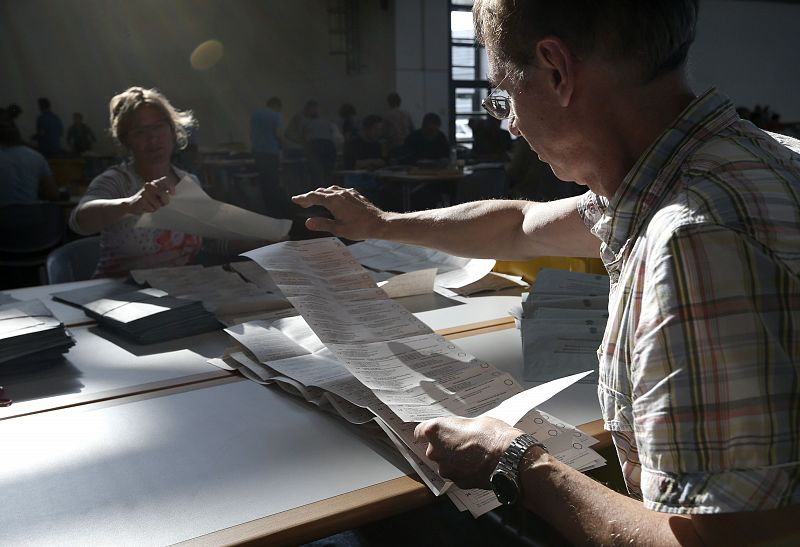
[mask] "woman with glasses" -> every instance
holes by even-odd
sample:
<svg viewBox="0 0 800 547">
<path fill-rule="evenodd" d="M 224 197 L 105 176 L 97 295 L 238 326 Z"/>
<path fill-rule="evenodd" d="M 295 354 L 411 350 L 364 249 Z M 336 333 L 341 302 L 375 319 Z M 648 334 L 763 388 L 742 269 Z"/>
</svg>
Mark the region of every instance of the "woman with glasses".
<svg viewBox="0 0 800 547">
<path fill-rule="evenodd" d="M 227 255 L 227 241 L 202 241 L 199 236 L 169 230 L 134 227 L 141 214 L 154 212 L 168 203 L 175 187 L 182 178 L 187 177 L 199 184 L 197 178 L 172 164 L 173 151 L 187 146 L 187 131 L 197 125 L 192 112 L 176 110 L 159 90 L 132 87 L 110 99 L 110 132 L 126 153 L 127 158 L 122 164 L 112 167 L 95 178 L 71 215 L 70 226 L 77 234 L 88 235 L 101 232 L 101 254 L 94 277 L 123 276 L 133 269 L 179 266 L 193 262 L 202 249 L 210 254 Z"/>
</svg>

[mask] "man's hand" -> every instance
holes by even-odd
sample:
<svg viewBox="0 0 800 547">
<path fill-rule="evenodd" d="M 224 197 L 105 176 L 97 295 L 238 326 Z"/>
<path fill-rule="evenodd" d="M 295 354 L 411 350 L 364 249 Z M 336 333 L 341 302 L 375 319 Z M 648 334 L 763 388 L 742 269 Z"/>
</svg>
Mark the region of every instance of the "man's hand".
<svg viewBox="0 0 800 547">
<path fill-rule="evenodd" d="M 133 214 L 152 213 L 169 203 L 170 195 L 174 193 L 176 187 L 165 177 L 160 178 L 149 182 L 144 183 L 143 188 L 128 199 L 129 212 Z"/>
<path fill-rule="evenodd" d="M 463 488 L 490 488 L 489 477 L 504 452 L 517 436 L 522 435 L 522 431 L 493 418 L 472 418 L 449 417 L 432 419 L 421 423 L 415 428 L 415 439 L 429 442 L 426 455 L 439 466 L 439 474 L 444 478 L 451 480 Z"/>
<path fill-rule="evenodd" d="M 313 206 L 321 206 L 327 209 L 334 218 L 311 217 L 306 220 L 306 226 L 309 230 L 330 232 L 331 234 L 353 240 L 360 240 L 370 238 L 380 238 L 380 234 L 386 214 L 353 189 L 347 189 L 336 186 L 327 187 L 292 197 L 293 202 L 305 208 Z"/>
</svg>

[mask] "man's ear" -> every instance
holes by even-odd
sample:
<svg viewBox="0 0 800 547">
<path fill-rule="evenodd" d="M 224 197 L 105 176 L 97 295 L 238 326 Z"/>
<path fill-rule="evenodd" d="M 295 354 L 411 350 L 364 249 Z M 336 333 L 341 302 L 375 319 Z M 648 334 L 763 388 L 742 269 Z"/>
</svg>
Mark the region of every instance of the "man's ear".
<svg viewBox="0 0 800 547">
<path fill-rule="evenodd" d="M 568 47 L 561 39 L 552 37 L 540 40 L 536 46 L 537 65 L 549 72 L 548 84 L 554 93 L 559 104 L 564 108 L 570 104 L 574 90 L 575 82 L 575 61 Z"/>
</svg>

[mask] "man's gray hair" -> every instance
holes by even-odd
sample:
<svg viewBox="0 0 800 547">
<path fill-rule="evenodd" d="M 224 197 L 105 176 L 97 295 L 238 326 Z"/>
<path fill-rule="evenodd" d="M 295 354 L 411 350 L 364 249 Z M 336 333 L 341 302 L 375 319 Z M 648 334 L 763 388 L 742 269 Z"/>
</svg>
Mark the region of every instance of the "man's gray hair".
<svg viewBox="0 0 800 547">
<path fill-rule="evenodd" d="M 694 37 L 700 0 L 475 0 L 473 9 L 476 38 L 490 50 L 494 64 L 513 81 L 521 81 L 526 67 L 531 66 L 535 58 L 535 43 L 546 37 L 557 37 L 564 41 L 576 58 L 584 58 L 594 55 L 609 61 L 634 62 L 639 69 L 642 81 L 647 82 L 663 74 L 684 66 Z"/>
</svg>

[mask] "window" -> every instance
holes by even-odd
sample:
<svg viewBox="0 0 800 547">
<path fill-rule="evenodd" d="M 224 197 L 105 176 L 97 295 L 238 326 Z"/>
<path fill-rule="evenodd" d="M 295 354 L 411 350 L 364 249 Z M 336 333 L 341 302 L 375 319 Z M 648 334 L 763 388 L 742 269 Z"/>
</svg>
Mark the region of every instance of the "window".
<svg viewBox="0 0 800 547">
<path fill-rule="evenodd" d="M 473 118 L 485 118 L 486 114 L 481 107 L 481 101 L 488 93 L 487 71 L 488 63 L 485 49 L 476 43 L 472 15 L 472 0 L 450 0 L 450 102 L 451 120 L 450 137 L 456 144 L 471 148 L 473 139 L 469 121 Z"/>
</svg>

